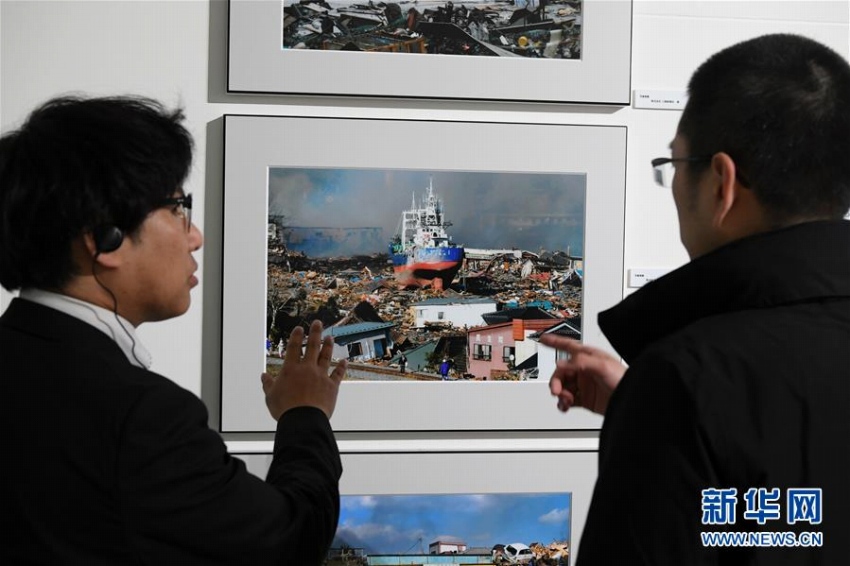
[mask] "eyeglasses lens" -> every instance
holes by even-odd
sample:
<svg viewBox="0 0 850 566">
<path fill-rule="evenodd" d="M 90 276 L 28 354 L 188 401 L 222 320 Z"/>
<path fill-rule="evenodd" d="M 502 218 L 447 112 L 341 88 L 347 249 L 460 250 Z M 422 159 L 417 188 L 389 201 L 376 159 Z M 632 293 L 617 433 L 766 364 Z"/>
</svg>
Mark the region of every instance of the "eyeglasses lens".
<svg viewBox="0 0 850 566">
<path fill-rule="evenodd" d="M 654 179 L 657 184 L 663 187 L 670 188 L 672 185 L 672 180 L 674 173 L 674 168 L 672 163 L 665 163 L 660 165 L 654 166 L 653 170 L 654 174 Z"/>
</svg>

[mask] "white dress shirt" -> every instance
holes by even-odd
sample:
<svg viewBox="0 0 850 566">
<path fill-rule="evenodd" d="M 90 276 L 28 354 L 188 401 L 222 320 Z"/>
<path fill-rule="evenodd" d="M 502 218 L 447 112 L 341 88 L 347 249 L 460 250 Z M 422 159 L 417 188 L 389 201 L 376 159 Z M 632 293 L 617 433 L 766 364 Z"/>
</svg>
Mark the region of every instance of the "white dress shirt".
<svg viewBox="0 0 850 566">
<path fill-rule="evenodd" d="M 131 323 L 116 313 L 90 303 L 65 295 L 38 289 L 21 289 L 20 298 L 31 301 L 67 314 L 93 326 L 107 335 L 118 345 L 132 364 L 145 369 L 150 369 L 152 362 L 151 355 L 140 342 L 136 336 L 135 329 Z"/>
</svg>

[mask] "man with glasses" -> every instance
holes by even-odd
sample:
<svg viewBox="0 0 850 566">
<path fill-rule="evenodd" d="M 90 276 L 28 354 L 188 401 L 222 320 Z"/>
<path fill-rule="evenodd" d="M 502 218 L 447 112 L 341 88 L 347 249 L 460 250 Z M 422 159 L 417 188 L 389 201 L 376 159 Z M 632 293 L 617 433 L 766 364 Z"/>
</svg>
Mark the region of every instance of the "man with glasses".
<svg viewBox="0 0 850 566">
<path fill-rule="evenodd" d="M 662 564 L 843 564 L 850 554 L 850 378 L 850 222 L 843 219 L 850 207 L 850 66 L 841 56 L 819 43 L 794 35 L 768 35 L 737 44 L 710 57 L 691 77 L 688 101 L 670 148 L 671 156 L 652 160 L 656 183 L 671 189 L 678 214 L 681 239 L 692 261 L 649 284 L 599 316 L 599 326 L 628 366 L 601 350 L 550 335 L 540 340 L 571 354 L 559 363 L 549 383 L 561 411 L 578 406 L 606 415 L 600 438 L 599 472 L 578 555 L 577 565 Z"/>
<path fill-rule="evenodd" d="M 34 111 L 20 128 L 0 138 L 0 285 L 21 292 L 0 318 L 0 419 L 5 457 L 0 492 L 5 526 L 0 537 L 0 564 L 320 564 L 335 533 L 339 511 L 340 458 L 330 424 L 345 363 L 330 371 L 331 339 L 321 340 L 321 324 L 313 325 L 302 357 L 303 330 L 293 331 L 281 374 L 261 376 L 270 415 L 278 421 L 273 458 L 266 483 L 248 473 L 243 462 L 229 456 L 220 437 L 207 427 L 208 413 L 199 398 L 149 370 L 152 360 L 135 333 L 140 324 L 177 317 L 189 308 L 191 290 L 198 284 L 196 254 L 204 238 L 191 219 L 192 197 L 181 190 L 191 164 L 193 143 L 180 111 L 168 111 L 153 100 L 129 97 L 89 99 L 70 97 L 51 100 Z"/>
</svg>

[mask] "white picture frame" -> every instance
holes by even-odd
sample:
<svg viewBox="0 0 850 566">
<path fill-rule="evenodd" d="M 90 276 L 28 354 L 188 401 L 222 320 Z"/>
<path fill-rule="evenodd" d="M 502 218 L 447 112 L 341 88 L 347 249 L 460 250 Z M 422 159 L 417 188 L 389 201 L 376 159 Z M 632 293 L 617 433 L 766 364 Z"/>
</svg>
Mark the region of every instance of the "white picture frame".
<svg viewBox="0 0 850 566">
<path fill-rule="evenodd" d="M 340 481 L 340 495 L 415 495 L 527 493 L 567 493 L 571 494 L 570 525 L 570 564 L 574 564 L 580 549 L 580 542 L 589 509 L 598 469 L 598 453 L 594 451 L 499 451 L 495 452 L 364 452 L 341 454 L 344 472 Z M 233 453 L 245 462 L 249 471 L 261 478 L 265 478 L 272 459 L 271 454 L 247 453 Z"/>
<path fill-rule="evenodd" d="M 596 322 L 596 314 L 623 299 L 626 127 L 614 126 L 558 125 L 410 120 L 288 117 L 284 116 L 230 115 L 224 116 L 224 188 L 222 312 L 221 431 L 226 433 L 273 432 L 276 426 L 266 409 L 259 379 L 265 363 L 268 178 L 270 167 L 392 168 L 397 169 L 556 173 L 580 173 L 586 175 L 586 192 L 582 337 L 586 343 L 610 349 Z M 601 428 L 601 417 L 580 408 L 561 415 L 548 391 L 548 377 L 533 381 L 419 382 L 343 382 L 332 423 L 336 432 L 498 430 L 593 430 Z M 483 151 L 479 148 L 500 139 L 535 139 L 535 151 L 521 152 Z M 369 144 L 351 142 L 358 139 L 369 139 Z M 482 140 L 470 146 L 469 139 Z"/>
<path fill-rule="evenodd" d="M 452 55 L 379 53 L 282 49 L 282 2 L 278 0 L 229 0 L 227 91 L 233 93 L 318 95 L 543 102 L 625 106 L 630 104 L 632 0 L 582 0 L 582 59 L 571 60 L 518 57 L 491 57 Z"/>
</svg>

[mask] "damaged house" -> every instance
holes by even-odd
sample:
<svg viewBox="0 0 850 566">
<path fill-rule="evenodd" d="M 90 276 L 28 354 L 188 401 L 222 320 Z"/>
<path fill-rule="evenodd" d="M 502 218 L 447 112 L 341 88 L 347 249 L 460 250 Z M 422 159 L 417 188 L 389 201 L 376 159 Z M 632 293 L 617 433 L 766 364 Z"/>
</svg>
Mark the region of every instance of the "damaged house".
<svg viewBox="0 0 850 566">
<path fill-rule="evenodd" d="M 581 340 L 581 317 L 561 321 L 539 332 L 529 336 L 532 342 L 537 344 L 537 364 L 539 375 L 547 379 L 551 376 L 554 371 L 557 360 L 566 358 L 567 354 L 562 351 L 558 351 L 549 346 L 539 343 L 539 338 L 544 334 L 554 334 L 577 340 Z"/>
<path fill-rule="evenodd" d="M 468 349 L 469 355 L 468 372 L 479 378 L 486 380 L 504 378 L 512 370 L 533 356 L 537 355 L 538 342 L 527 339 L 533 334 L 559 324 L 557 320 L 551 318 L 535 319 L 527 319 L 516 318 L 511 321 L 472 328 L 468 333 Z"/>
<path fill-rule="evenodd" d="M 388 355 L 392 347 L 391 330 L 396 323 L 384 322 L 360 322 L 342 326 L 334 326 L 324 329 L 321 337 L 332 336 L 334 341 L 333 359 L 347 359 L 351 361 L 365 361 L 375 359 L 380 359 Z"/>
<path fill-rule="evenodd" d="M 430 325 L 451 326 L 455 328 L 471 327 L 481 325 L 483 321 L 483 314 L 495 310 L 497 306 L 495 299 L 484 297 L 471 296 L 465 297 L 432 298 L 417 302 L 410 306 L 415 312 L 414 321 L 415 328 L 422 328 Z"/>
</svg>

